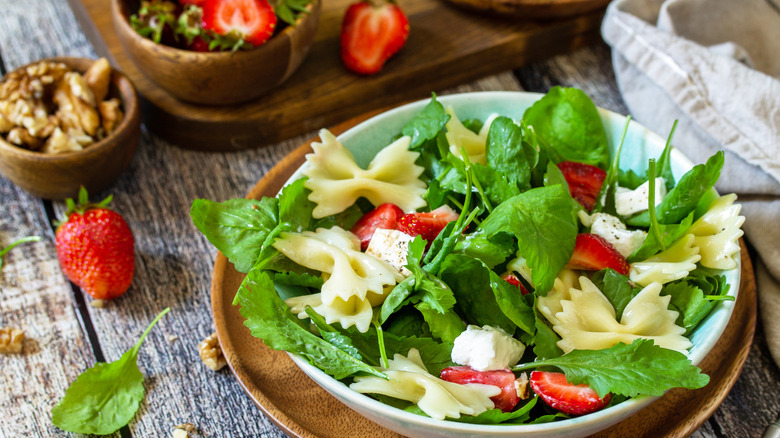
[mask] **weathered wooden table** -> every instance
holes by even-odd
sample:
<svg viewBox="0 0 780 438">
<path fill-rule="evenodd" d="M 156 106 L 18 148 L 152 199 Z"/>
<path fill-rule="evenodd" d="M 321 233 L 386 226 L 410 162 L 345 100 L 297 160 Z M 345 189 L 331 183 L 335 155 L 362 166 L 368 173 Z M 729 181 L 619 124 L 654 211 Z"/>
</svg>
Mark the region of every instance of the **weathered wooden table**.
<svg viewBox="0 0 780 438">
<path fill-rule="evenodd" d="M 1 408 L 0 437 L 66 436 L 51 423 L 51 411 L 73 379 L 97 361 L 113 361 L 132 345 L 155 314 L 167 306 L 172 309 L 150 335 L 141 350 L 139 364 L 145 376 L 146 397 L 133 421 L 116 436 L 169 437 L 174 424 L 191 423 L 198 427 L 198 437 L 282 436 L 282 432 L 262 415 L 226 368 L 216 373 L 205 367 L 197 354 L 197 344 L 213 331 L 209 292 L 215 249 L 194 228 L 187 213 L 194 198 L 224 199 L 243 196 L 279 159 L 315 135 L 315 131 L 265 148 L 228 153 L 204 153 L 175 147 L 144 131 L 138 153 L 129 170 L 110 188 L 116 209 L 126 217 L 136 237 L 136 275 L 131 291 L 102 309 L 92 308 L 80 290 L 71 286 L 58 267 L 51 223 L 64 204 L 36 199 L 0 177 L 0 247 L 29 234 L 43 236 L 39 242 L 25 244 L 8 253 L 0 277 L 0 325 L 22 327 L 28 338 L 22 355 L 0 355 Z M 4 72 L 39 58 L 62 55 L 97 57 L 65 1 L 53 0 L 0 0 L 0 50 Z M 523 90 L 544 92 L 554 85 L 574 86 L 585 90 L 599 106 L 627 114 L 613 77 L 608 47 L 601 43 L 571 53 L 437 93 L 483 90 Z M 718 411 L 692 435 L 698 437 L 757 437 L 780 413 L 780 372 L 769 356 L 759 322 L 751 351 L 741 375 Z M 96 199 L 109 192 L 92 194 Z"/>
</svg>

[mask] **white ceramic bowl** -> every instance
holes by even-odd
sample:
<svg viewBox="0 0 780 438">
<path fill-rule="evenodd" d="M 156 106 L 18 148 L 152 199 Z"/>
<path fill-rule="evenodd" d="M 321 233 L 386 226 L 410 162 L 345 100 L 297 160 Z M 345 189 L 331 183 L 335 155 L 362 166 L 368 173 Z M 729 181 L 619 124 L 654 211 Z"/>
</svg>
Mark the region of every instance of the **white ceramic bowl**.
<svg viewBox="0 0 780 438">
<path fill-rule="evenodd" d="M 371 420 L 398 433 L 411 437 L 584 437 L 602 430 L 627 418 L 654 401 L 657 397 L 639 397 L 591 414 L 546 424 L 522 425 L 480 425 L 437 420 L 407 412 L 382 403 L 354 391 L 299 357 L 291 354 L 293 361 L 319 385 L 347 406 Z M 379 150 L 390 143 L 401 130 L 430 100 L 426 99 L 400 107 L 376 116 L 343 133 L 338 138 L 354 155 L 359 165 L 366 166 Z M 525 110 L 543 95 L 536 93 L 514 92 L 479 92 L 436 97 L 444 106 L 452 106 L 460 120 L 475 118 L 482 120 L 495 113 L 520 120 Z M 632 120 L 623 146 L 620 165 L 622 169 L 645 169 L 649 158 L 658 158 L 664 148 L 666 140 Z M 693 346 L 688 357 L 697 365 L 711 350 L 726 327 L 734 306 L 734 301 L 720 301 L 691 337 Z M 625 127 L 626 117 L 603 109 L 599 110 L 613 154 Z M 676 149 L 671 154 L 672 170 L 676 181 L 693 166 L 692 162 Z M 730 288 L 728 294 L 736 298 L 739 287 L 741 267 L 736 255 L 737 267 L 724 273 Z M 298 170 L 290 179 L 288 183 L 302 176 Z"/>
</svg>

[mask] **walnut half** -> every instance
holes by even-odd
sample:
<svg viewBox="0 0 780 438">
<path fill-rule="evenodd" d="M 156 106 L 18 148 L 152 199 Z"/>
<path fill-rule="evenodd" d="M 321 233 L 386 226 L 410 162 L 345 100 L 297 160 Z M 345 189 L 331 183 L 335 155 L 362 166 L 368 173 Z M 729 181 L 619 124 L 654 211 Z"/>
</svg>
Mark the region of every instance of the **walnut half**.
<svg viewBox="0 0 780 438">
<path fill-rule="evenodd" d="M 213 333 L 198 344 L 199 355 L 204 364 L 213 370 L 217 371 L 225 366 L 227 363 L 218 341 L 216 333 Z"/>
<path fill-rule="evenodd" d="M 19 329 L 9 327 L 0 328 L 0 353 L 9 354 L 18 354 L 22 352 L 25 335 L 23 331 Z"/>
</svg>

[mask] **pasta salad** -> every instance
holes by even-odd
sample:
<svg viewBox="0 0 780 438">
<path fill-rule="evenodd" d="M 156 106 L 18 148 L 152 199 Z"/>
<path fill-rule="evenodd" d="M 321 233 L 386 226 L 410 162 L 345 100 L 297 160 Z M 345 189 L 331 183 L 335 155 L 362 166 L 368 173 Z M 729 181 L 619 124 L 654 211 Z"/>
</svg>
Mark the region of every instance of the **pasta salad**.
<svg viewBox="0 0 780 438">
<path fill-rule="evenodd" d="M 721 151 L 676 179 L 671 169 L 671 134 L 664 151 L 641 171 L 619 169 L 623 140 L 611 154 L 603 124 L 592 101 L 579 89 L 555 87 L 515 120 L 500 114 L 483 120 L 463 119 L 434 97 L 364 169 L 334 135 L 323 129 L 298 177 L 271 199 L 194 200 L 190 213 L 196 226 L 241 272 L 248 274 L 234 297 L 249 331 L 271 348 L 297 354 L 336 379 L 391 406 L 434 418 L 486 424 L 530 424 L 584 415 L 640 395 L 659 395 L 673 387 L 700 388 L 710 380 L 688 358 L 691 334 L 720 301 L 732 299 L 723 271 L 736 268 L 743 218 L 735 194 L 719 196 L 713 189 L 725 160 Z"/>
</svg>

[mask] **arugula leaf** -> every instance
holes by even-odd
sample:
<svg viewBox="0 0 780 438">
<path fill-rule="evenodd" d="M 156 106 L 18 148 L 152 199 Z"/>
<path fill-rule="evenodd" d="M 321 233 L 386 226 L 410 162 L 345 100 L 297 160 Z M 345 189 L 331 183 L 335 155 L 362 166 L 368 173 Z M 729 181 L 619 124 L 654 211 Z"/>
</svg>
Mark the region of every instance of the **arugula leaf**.
<svg viewBox="0 0 780 438">
<path fill-rule="evenodd" d="M 522 424 L 527 423 L 530 419 L 530 411 L 536 404 L 539 398 L 537 397 L 531 397 L 526 403 L 512 411 L 506 413 L 498 409 L 491 409 L 483 412 L 476 416 L 465 415 L 458 418 L 448 418 L 448 421 L 452 421 L 464 423 L 479 424 Z"/>
<path fill-rule="evenodd" d="M 683 237 L 691 226 L 694 219 L 694 212 L 692 212 L 677 224 L 667 224 L 651 223 L 651 228 L 658 229 L 658 234 L 652 230 L 649 231 L 641 247 L 637 248 L 626 260 L 630 263 L 646 260 L 659 252 L 664 248 L 667 248 L 679 239 Z M 657 236 L 659 234 L 662 236 L 662 242 L 659 242 Z"/>
<path fill-rule="evenodd" d="M 524 122 L 533 127 L 533 131 L 541 143 L 556 161 L 575 161 L 585 163 L 606 169 L 609 162 L 609 152 L 606 133 L 596 107 L 588 96 L 579 89 L 554 86 L 548 93 L 526 110 L 523 116 Z"/>
<path fill-rule="evenodd" d="M 436 95 L 433 94 L 430 102 L 408 123 L 402 129 L 402 134 L 411 137 L 410 149 L 416 150 L 424 142 L 435 138 L 444 127 L 451 117 L 447 114 L 442 104 L 436 100 Z"/>
<path fill-rule="evenodd" d="M 116 361 L 109 363 L 98 363 L 84 372 L 71 384 L 63 398 L 52 410 L 52 421 L 58 428 L 70 432 L 101 435 L 111 434 L 127 424 L 134 416 L 144 395 L 143 375 L 137 365 L 137 357 L 143 341 L 154 326 L 171 308 L 166 308 L 155 317 L 136 344 Z"/>
<path fill-rule="evenodd" d="M 711 274 L 702 269 L 698 269 L 690 273 L 688 277 L 664 285 L 662 293 L 671 296 L 670 307 L 679 312 L 676 324 L 686 329 L 685 335 L 688 336 L 711 311 L 715 305 L 717 299 L 734 299 L 726 294 L 729 288 L 724 276 Z"/>
<path fill-rule="evenodd" d="M 545 187 L 532 189 L 510 199 L 495 208 L 493 212 L 483 221 L 479 228 L 489 237 L 501 232 L 508 232 L 518 239 L 518 253 L 526 258 L 532 273 L 533 285 L 537 292 L 544 295 L 551 289 L 557 273 L 567 264 L 572 254 L 578 229 L 570 196 L 564 187 L 557 185 L 550 187 Z"/>
<path fill-rule="evenodd" d="M 682 177 L 673 190 L 668 193 L 656 208 L 658 222 L 662 224 L 671 224 L 678 223 L 689 214 L 695 210 L 700 201 L 713 187 L 717 181 L 724 163 L 724 151 L 718 151 L 704 164 L 696 165 Z M 648 211 L 627 220 L 630 225 L 647 227 L 650 223 Z"/>
<path fill-rule="evenodd" d="M 24 243 L 36 241 L 40 241 L 40 236 L 28 236 L 19 239 L 13 242 L 5 248 L 0 249 L 0 270 L 3 265 L 3 258 L 10 250 L 19 245 Z"/>
<path fill-rule="evenodd" d="M 654 344 L 652 340 L 644 339 L 637 339 L 630 345 L 619 343 L 607 349 L 599 350 L 575 350 L 563 356 L 538 361 L 513 367 L 512 371 L 518 371 L 545 366 L 553 366 L 562 369 L 569 381 L 575 384 L 585 383 L 597 392 L 601 398 L 609 392 L 630 397 L 641 395 L 661 396 L 666 390 L 677 387 L 696 389 L 705 386 L 709 381 L 709 377 L 701 372 L 699 368 L 691 364 L 685 355 L 679 352 L 662 348 Z"/>
<path fill-rule="evenodd" d="M 430 330 L 433 336 L 445 342 L 450 343 L 454 342 L 456 337 L 465 330 L 466 325 L 452 308 L 442 313 L 435 309 L 427 302 L 418 302 L 415 306 L 422 315 Z"/>
<path fill-rule="evenodd" d="M 337 379 L 341 379 L 359 373 L 365 373 L 385 378 L 384 374 L 305 329 L 302 322 L 293 314 L 277 294 L 268 272 L 255 269 L 249 272 L 237 292 L 236 300 L 240 305 L 240 313 L 246 320 L 244 324 L 254 336 L 262 340 L 270 348 L 298 354 L 308 359 L 311 363 Z"/>
<path fill-rule="evenodd" d="M 500 175 L 504 176 L 507 181 L 522 191 L 530 189 L 531 167 L 527 155 L 527 151 L 523 143 L 523 134 L 521 128 L 510 118 L 501 116 L 493 120 L 488 133 L 486 144 L 486 158 L 489 168 L 494 169 Z"/>
</svg>

